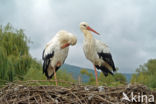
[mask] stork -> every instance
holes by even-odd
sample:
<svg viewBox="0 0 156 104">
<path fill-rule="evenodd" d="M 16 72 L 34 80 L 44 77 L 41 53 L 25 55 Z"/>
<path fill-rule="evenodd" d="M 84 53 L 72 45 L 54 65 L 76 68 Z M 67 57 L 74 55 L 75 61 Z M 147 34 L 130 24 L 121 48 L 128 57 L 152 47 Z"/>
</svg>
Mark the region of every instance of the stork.
<svg viewBox="0 0 156 104">
<path fill-rule="evenodd" d="M 47 44 L 44 50 L 43 51 L 42 58 L 44 62 L 43 63 L 43 72 L 46 76 L 49 81 L 53 76 L 54 75 L 56 85 L 57 87 L 57 82 L 56 73 L 57 71 L 61 66 L 64 62 L 67 57 L 70 44 L 71 45 L 75 45 L 77 41 L 76 35 L 75 37 L 73 34 L 63 30 L 62 30 L 57 33 L 56 34 Z"/>
<path fill-rule="evenodd" d="M 108 46 L 99 40 L 96 39 L 92 36 L 91 31 L 99 35 L 99 33 L 94 30 L 85 22 L 81 22 L 80 25 L 80 30 L 84 33 L 84 37 L 83 48 L 86 58 L 91 61 L 94 67 L 95 75 L 96 79 L 96 83 L 97 87 L 98 85 L 97 73 L 96 68 L 101 70 L 105 76 L 109 76 L 107 75 L 109 74 L 113 75 L 113 72 L 116 71 L 114 63 Z"/>
</svg>

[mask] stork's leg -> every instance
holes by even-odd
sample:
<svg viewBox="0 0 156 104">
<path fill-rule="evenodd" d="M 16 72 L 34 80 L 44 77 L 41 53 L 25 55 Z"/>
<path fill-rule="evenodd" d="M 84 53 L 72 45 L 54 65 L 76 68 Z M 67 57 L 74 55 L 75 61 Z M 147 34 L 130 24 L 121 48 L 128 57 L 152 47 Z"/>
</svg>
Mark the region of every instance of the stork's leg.
<svg viewBox="0 0 156 104">
<path fill-rule="evenodd" d="M 56 74 L 56 69 L 54 67 L 54 75 L 56 86 L 58 85 Z M 56 65 L 57 67 L 61 66 L 61 62 L 59 60 Z"/>
<path fill-rule="evenodd" d="M 54 67 L 54 76 L 56 85 L 57 87 L 57 82 L 56 71 Z"/>
<path fill-rule="evenodd" d="M 96 86 L 100 85 L 98 83 L 97 72 L 95 65 L 94 64 L 94 68 L 96 80 Z"/>
</svg>

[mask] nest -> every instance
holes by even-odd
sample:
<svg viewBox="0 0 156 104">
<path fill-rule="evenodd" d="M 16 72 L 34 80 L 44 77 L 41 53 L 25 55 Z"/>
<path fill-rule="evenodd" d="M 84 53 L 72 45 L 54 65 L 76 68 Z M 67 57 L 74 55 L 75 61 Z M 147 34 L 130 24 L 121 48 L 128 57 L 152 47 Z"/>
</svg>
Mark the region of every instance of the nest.
<svg viewBox="0 0 156 104">
<path fill-rule="evenodd" d="M 148 95 L 146 96 L 154 95 L 156 98 L 156 93 L 154 92 L 153 92 L 145 86 L 139 84 L 137 85 L 128 85 L 117 87 L 96 86 L 76 85 L 74 85 L 74 84 L 69 87 L 65 87 L 52 85 L 46 86 L 48 85 L 42 85 L 38 86 L 34 85 L 9 83 L 4 87 L 1 89 L 0 90 L 0 104 L 130 104 L 128 103 L 133 104 L 134 102 L 122 99 L 123 97 L 123 91 L 129 97 L 131 97 L 131 92 L 133 92 L 135 96 L 136 95 Z M 140 101 L 141 104 L 148 103 L 150 103 L 145 101 L 147 99 L 143 99 L 145 103 L 141 102 Z M 138 104 L 139 99 L 135 99 L 137 100 L 137 103 L 135 104 Z"/>
</svg>

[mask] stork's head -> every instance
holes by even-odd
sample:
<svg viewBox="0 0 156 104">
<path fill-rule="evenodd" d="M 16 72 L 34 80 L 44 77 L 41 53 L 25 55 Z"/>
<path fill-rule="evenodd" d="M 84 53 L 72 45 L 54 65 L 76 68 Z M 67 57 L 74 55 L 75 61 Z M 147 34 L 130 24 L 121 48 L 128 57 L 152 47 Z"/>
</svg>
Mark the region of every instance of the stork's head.
<svg viewBox="0 0 156 104">
<path fill-rule="evenodd" d="M 77 41 L 77 40 L 76 36 L 69 32 L 62 30 L 59 32 L 58 31 L 59 41 L 60 39 L 61 48 L 63 49 L 71 45 L 75 45 Z"/>
<path fill-rule="evenodd" d="M 69 32 L 70 36 L 70 39 L 69 37 L 68 43 L 71 45 L 75 45 L 77 43 L 77 39 L 76 36 L 70 33 Z"/>
<path fill-rule="evenodd" d="M 91 31 L 99 35 L 99 33 L 97 32 L 88 25 L 89 24 L 85 22 L 81 22 L 80 25 L 81 32 L 82 31 L 88 30 L 86 31 Z"/>
</svg>

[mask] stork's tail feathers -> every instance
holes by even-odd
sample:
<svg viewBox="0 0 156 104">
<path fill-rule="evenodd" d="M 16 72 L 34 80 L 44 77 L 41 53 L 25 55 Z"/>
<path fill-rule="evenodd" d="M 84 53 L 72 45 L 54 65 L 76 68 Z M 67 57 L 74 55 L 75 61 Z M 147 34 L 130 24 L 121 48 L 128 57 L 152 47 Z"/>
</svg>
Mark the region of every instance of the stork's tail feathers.
<svg viewBox="0 0 156 104">
<path fill-rule="evenodd" d="M 102 67 L 100 68 L 102 70 L 103 69 L 103 70 L 106 70 L 107 69 L 109 71 L 109 73 L 111 73 L 109 70 L 112 70 L 113 72 L 116 71 L 115 65 L 114 64 L 111 53 L 104 53 L 103 51 L 102 52 L 98 52 L 99 58 L 102 58 L 105 63 L 103 63 Z M 105 66 L 107 66 L 105 67 Z M 102 67 L 104 67 L 102 68 Z"/>
<path fill-rule="evenodd" d="M 43 75 L 45 72 L 45 74 L 48 80 L 49 78 L 50 80 L 50 76 L 48 74 L 48 70 L 50 62 L 50 59 L 46 60 L 44 60 L 43 65 Z"/>
<path fill-rule="evenodd" d="M 108 76 L 108 74 L 114 75 L 113 72 L 108 69 L 104 66 L 101 66 L 95 65 L 96 68 L 101 70 L 103 72 L 104 76 Z"/>
<path fill-rule="evenodd" d="M 50 60 L 45 60 L 43 64 L 43 75 L 45 72 L 45 74 L 47 78 L 47 80 L 50 80 L 54 75 L 54 68 L 53 68 L 49 66 L 50 62 Z M 55 67 L 55 72 L 57 72 L 57 70 L 61 67 Z"/>
</svg>

